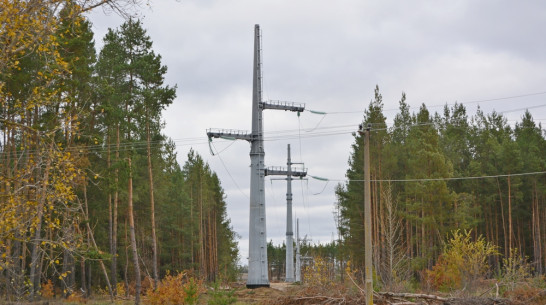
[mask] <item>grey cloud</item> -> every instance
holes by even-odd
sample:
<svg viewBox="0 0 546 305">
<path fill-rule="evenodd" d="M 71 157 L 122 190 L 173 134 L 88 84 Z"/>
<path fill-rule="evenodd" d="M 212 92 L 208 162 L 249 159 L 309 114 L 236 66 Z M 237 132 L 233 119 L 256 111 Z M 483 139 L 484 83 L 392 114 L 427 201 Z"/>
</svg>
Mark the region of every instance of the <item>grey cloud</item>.
<svg viewBox="0 0 546 305">
<path fill-rule="evenodd" d="M 248 233 L 248 200 L 239 188 L 248 193 L 249 175 L 248 143 L 222 143 L 215 140 L 218 150 L 227 149 L 219 156 L 210 156 L 204 130 L 213 127 L 250 129 L 253 26 L 258 22 L 263 30 L 264 98 L 305 102 L 308 109 L 324 111 L 363 111 L 348 115 L 327 115 L 320 126 L 353 125 L 355 130 L 372 98 L 375 85 L 379 84 L 386 109 L 397 109 L 402 90 L 406 92 L 412 111 L 417 111 L 420 104 L 434 105 L 546 91 L 546 40 L 542 38 L 546 23 L 546 5 L 541 1 L 402 1 L 374 1 L 345 0 L 336 2 L 319 0 L 291 1 L 155 1 L 152 11 L 145 11 L 144 24 L 169 70 L 167 80 L 169 84 L 178 83 L 178 99 L 166 112 L 166 134 L 173 138 L 202 138 L 204 143 L 192 145 L 218 174 L 226 191 L 229 215 L 235 230 L 242 236 L 240 247 L 245 262 Z M 294 158 L 304 162 L 313 175 L 343 180 L 353 139 L 350 134 L 313 138 L 301 137 L 301 159 L 300 142 L 295 131 L 295 138 L 266 142 L 266 165 L 284 165 L 286 161 L 286 144 L 291 143 Z M 316 241 L 328 242 L 335 227 L 332 216 L 335 182 L 330 181 L 321 195 L 312 195 L 322 190 L 326 183 L 311 179 L 305 185 L 304 198 L 294 203 L 303 227 L 312 232 Z M 322 117 L 305 112 L 298 118 L 292 113 L 264 113 L 266 131 L 307 129 L 315 126 Z M 468 114 L 473 115 L 478 104 L 487 112 L 494 109 L 499 111 L 544 104 L 544 95 L 512 100 L 468 104 Z M 283 185 L 274 182 L 275 201 L 267 205 L 278 210 L 268 220 L 269 239 L 280 241 L 284 237 L 282 213 Z M 107 29 L 122 24 L 119 18 L 94 13 L 91 17 L 98 42 Z M 535 118 L 546 119 L 546 107 L 531 110 Z M 189 146 L 178 146 L 179 161 L 184 162 Z M 521 111 L 506 114 L 511 120 L 521 117 Z M 385 111 L 391 122 L 397 111 Z"/>
</svg>

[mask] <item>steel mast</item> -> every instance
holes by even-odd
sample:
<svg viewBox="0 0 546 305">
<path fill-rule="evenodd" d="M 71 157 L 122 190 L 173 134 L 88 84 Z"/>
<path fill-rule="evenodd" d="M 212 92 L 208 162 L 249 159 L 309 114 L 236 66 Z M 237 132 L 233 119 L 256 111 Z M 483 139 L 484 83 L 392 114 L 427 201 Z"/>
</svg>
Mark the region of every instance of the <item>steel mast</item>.
<svg viewBox="0 0 546 305">
<path fill-rule="evenodd" d="M 295 164 L 304 164 L 302 163 L 295 163 L 291 162 L 291 156 L 290 144 L 287 145 L 287 169 L 277 168 L 270 168 L 266 169 L 265 176 L 274 175 L 287 176 L 287 187 L 286 200 L 287 204 L 286 225 L 286 247 L 285 282 L 295 282 L 294 273 L 294 261 L 293 236 L 292 203 L 292 187 L 291 187 L 293 176 L 301 178 L 305 177 L 307 173 L 305 169 L 301 171 L 294 171 L 291 166 Z"/>
<path fill-rule="evenodd" d="M 303 112 L 305 108 L 303 104 L 297 104 L 289 102 L 276 101 L 262 102 L 262 93 L 261 54 L 261 38 L 259 25 L 255 25 L 254 44 L 253 94 L 252 97 L 252 129 L 251 133 L 232 130 L 207 130 L 208 139 L 225 137 L 237 139 L 241 139 L 249 141 L 251 145 L 250 156 L 251 161 L 250 174 L 250 208 L 249 231 L 249 259 L 247 288 L 269 287 L 267 252 L 266 217 L 264 183 L 265 170 L 264 159 L 265 154 L 263 136 L 263 118 L 262 111 L 266 109 L 283 110 L 297 112 Z"/>
</svg>

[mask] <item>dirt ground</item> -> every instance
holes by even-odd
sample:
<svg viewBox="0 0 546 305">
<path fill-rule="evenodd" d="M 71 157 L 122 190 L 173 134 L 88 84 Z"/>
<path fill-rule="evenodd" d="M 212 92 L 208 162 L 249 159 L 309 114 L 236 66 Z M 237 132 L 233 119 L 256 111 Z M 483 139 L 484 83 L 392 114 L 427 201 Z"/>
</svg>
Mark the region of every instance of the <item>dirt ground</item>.
<svg viewBox="0 0 546 305">
<path fill-rule="evenodd" d="M 244 284 L 240 283 L 242 284 L 237 284 L 235 295 L 237 298 L 239 304 L 262 304 L 274 299 L 287 295 L 289 295 L 291 291 L 293 291 L 298 288 L 290 283 L 270 283 L 270 288 L 262 288 L 250 289 L 246 288 Z"/>
<path fill-rule="evenodd" d="M 364 298 L 361 294 L 353 292 L 349 293 L 333 288 L 329 290 L 319 289 L 286 283 L 271 283 L 271 288 L 266 288 L 248 289 L 242 284 L 239 283 L 235 294 L 237 298 L 237 304 L 292 305 L 325 304 L 342 304 L 346 305 L 359 304 L 364 304 Z M 403 304 L 453 305 L 546 305 L 546 290 L 538 290 L 529 290 L 504 297 L 497 298 L 483 297 L 461 297 L 457 298 L 444 296 L 437 299 L 430 299 L 426 296 L 435 297 L 435 295 L 420 295 L 424 298 L 414 297 L 410 296 L 419 294 L 408 294 L 409 296 L 398 296 L 379 293 L 374 298 L 374 304 L 378 305 Z"/>
<path fill-rule="evenodd" d="M 311 287 L 282 282 L 270 284 L 270 288 L 247 289 L 243 282 L 229 285 L 236 290 L 234 296 L 238 299 L 234 305 L 260 304 L 265 305 L 281 305 L 340 304 L 349 305 L 364 304 L 364 296 L 358 291 L 332 287 L 328 289 L 317 287 Z M 426 296 L 435 298 L 435 295 L 420 295 L 426 298 L 411 297 L 420 294 L 406 294 L 390 295 L 386 293 L 378 293 L 374 298 L 374 305 L 408 304 L 415 305 L 419 304 L 434 305 L 546 305 L 546 290 L 537 288 L 515 291 L 500 298 L 478 297 L 452 298 L 444 296 L 439 299 L 427 299 Z M 89 305 L 103 305 L 112 304 L 106 296 L 99 297 L 95 296 L 83 302 L 68 302 L 64 300 L 45 300 L 34 302 L 7 302 L 0 300 L 0 305 L 14 304 L 27 305 L 79 305 L 85 303 Z M 120 305 L 133 305 L 135 300 L 127 300 L 118 300 L 113 304 Z M 205 294 L 197 303 L 201 305 L 207 304 L 209 300 Z M 145 297 L 142 304 L 146 304 Z"/>
</svg>

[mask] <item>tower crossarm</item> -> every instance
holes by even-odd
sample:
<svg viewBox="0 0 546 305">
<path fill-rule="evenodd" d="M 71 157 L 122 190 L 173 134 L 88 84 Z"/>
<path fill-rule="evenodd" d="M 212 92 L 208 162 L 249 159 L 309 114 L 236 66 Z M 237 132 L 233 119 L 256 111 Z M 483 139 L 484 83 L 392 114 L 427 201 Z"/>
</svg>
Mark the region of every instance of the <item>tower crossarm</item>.
<svg viewBox="0 0 546 305">
<path fill-rule="evenodd" d="M 230 140 L 238 140 L 236 139 L 242 140 L 251 141 L 255 138 L 254 137 L 251 132 L 246 131 L 230 129 L 208 129 L 207 131 L 207 135 L 209 139 L 214 138 L 220 138 Z"/>
<path fill-rule="evenodd" d="M 287 176 L 289 175 L 289 171 L 285 168 L 281 167 L 270 167 L 265 169 L 265 176 Z M 306 169 L 305 169 L 301 171 L 293 170 L 290 171 L 290 175 L 294 177 L 299 177 L 301 178 L 306 177 L 307 171 Z"/>
<path fill-rule="evenodd" d="M 305 104 L 291 102 L 285 101 L 271 100 L 269 101 L 260 103 L 260 107 L 264 110 L 266 109 L 281 110 L 296 112 L 303 112 L 305 109 Z"/>
</svg>

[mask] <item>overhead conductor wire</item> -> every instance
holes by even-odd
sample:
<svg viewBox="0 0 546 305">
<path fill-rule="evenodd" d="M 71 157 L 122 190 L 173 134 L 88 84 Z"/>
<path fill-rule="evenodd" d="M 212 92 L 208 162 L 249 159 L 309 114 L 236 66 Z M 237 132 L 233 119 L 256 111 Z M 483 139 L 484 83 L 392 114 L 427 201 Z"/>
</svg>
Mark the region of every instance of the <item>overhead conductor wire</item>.
<svg viewBox="0 0 546 305">
<path fill-rule="evenodd" d="M 490 175 L 484 176 L 478 176 L 456 177 L 451 177 L 429 178 L 401 179 L 378 179 L 370 180 L 370 182 L 416 182 L 439 181 L 466 180 L 486 179 L 491 178 L 496 178 L 509 177 L 520 176 L 539 175 L 546 174 L 546 171 L 535 171 L 537 172 L 532 172 L 509 174 Z M 312 178 L 317 180 L 326 181 L 351 182 L 363 182 L 366 180 L 360 179 L 332 179 L 313 176 L 309 176 Z"/>
<path fill-rule="evenodd" d="M 232 181 L 240 192 L 246 197 L 249 198 L 249 195 L 242 191 L 242 190 L 236 181 L 231 174 L 224 162 L 218 151 L 214 145 L 214 143 L 210 142 L 212 146 L 213 146 L 217 153 L 216 154 L 221 162 L 221 163 L 228 174 Z M 226 149 L 222 150 L 223 151 Z"/>
<path fill-rule="evenodd" d="M 304 188 L 303 181 L 304 180 L 300 179 L 301 190 L 303 206 L 307 217 L 308 229 L 308 231 L 309 235 L 311 231 L 310 226 L 310 219 L 308 206 L 306 209 L 306 198 L 304 192 Z M 303 162 L 302 153 L 301 131 L 301 126 L 300 115 L 298 112 L 298 134 L 299 148 L 300 162 Z M 320 122 L 319 120 L 319 125 L 322 120 L 322 118 Z M 315 128 L 318 127 L 318 123 Z"/>
</svg>

